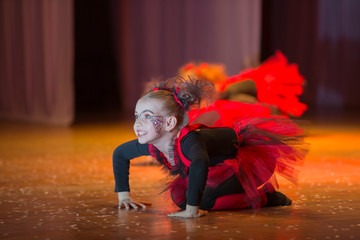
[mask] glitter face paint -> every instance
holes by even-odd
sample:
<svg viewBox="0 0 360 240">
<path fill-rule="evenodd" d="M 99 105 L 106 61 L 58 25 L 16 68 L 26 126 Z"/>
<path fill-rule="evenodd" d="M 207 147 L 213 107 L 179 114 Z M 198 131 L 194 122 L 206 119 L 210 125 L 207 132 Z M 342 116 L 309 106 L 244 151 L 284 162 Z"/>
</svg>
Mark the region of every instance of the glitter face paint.
<svg viewBox="0 0 360 240">
<path fill-rule="evenodd" d="M 164 118 L 161 116 L 152 116 L 151 119 L 150 119 L 153 125 L 156 132 L 159 133 L 160 133 L 160 132 L 162 128 L 162 126 L 164 122 Z"/>
</svg>

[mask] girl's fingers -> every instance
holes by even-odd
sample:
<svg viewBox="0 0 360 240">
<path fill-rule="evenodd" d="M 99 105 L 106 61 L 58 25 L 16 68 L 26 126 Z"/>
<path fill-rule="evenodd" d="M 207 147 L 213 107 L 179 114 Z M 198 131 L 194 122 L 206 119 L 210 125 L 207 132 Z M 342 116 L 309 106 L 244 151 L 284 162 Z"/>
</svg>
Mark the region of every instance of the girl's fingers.
<svg viewBox="0 0 360 240">
<path fill-rule="evenodd" d="M 130 202 L 131 207 L 134 209 L 138 209 L 138 205 L 136 203 L 132 202 Z"/>
<path fill-rule="evenodd" d="M 128 201 L 130 202 L 124 201 L 119 203 L 119 207 L 118 208 L 120 209 L 125 208 L 127 210 L 132 209 L 130 208 L 137 209 L 140 207 L 145 209 L 147 205 L 148 206 L 151 206 L 151 203 L 147 202 L 138 202 Z"/>
<path fill-rule="evenodd" d="M 146 207 L 147 206 L 142 203 L 139 202 L 137 203 L 140 207 L 145 209 Z"/>
<path fill-rule="evenodd" d="M 194 218 L 201 217 L 207 215 L 208 212 L 207 211 L 199 210 L 200 211 L 196 214 L 190 213 L 185 211 L 181 211 L 168 214 L 168 217 L 177 217 L 190 218 Z"/>
<path fill-rule="evenodd" d="M 130 208 L 128 203 L 126 202 L 124 203 L 125 209 L 129 210 L 128 209 Z"/>
<path fill-rule="evenodd" d="M 186 211 L 178 211 L 180 212 L 176 212 L 168 214 L 169 217 L 182 217 L 186 218 L 191 217 Z"/>
<path fill-rule="evenodd" d="M 125 202 L 120 202 L 119 205 L 119 209 L 126 208 L 124 209 L 129 209 L 130 208 L 129 203 L 130 202 L 123 201 Z"/>
<path fill-rule="evenodd" d="M 139 205 L 140 204 L 147 206 L 151 206 L 152 204 L 152 203 L 144 201 L 139 201 Z"/>
<path fill-rule="evenodd" d="M 171 213 L 167 215 L 170 217 L 174 217 L 178 215 L 175 213 Z"/>
</svg>

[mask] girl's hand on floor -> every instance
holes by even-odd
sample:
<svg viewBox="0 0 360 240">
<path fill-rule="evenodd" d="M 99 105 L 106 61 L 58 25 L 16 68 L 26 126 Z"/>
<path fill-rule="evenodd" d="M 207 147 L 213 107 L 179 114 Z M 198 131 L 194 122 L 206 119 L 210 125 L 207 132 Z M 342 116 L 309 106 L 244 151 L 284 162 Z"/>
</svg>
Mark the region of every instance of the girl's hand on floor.
<svg viewBox="0 0 360 240">
<path fill-rule="evenodd" d="M 205 216 L 207 213 L 207 211 L 202 210 L 197 206 L 193 206 L 187 205 L 186 208 L 186 210 L 182 211 L 177 211 L 179 212 L 172 213 L 167 216 L 172 217 L 176 217 L 191 218 L 195 218 Z"/>
<path fill-rule="evenodd" d="M 137 202 L 133 200 L 130 196 L 129 192 L 119 192 L 118 195 L 119 200 L 119 204 L 118 208 L 121 209 L 123 208 L 127 210 L 130 209 L 136 209 L 140 208 L 145 209 L 147 205 L 148 206 L 151 206 L 151 203 L 147 202 Z"/>
<path fill-rule="evenodd" d="M 151 203 L 141 201 L 137 202 L 133 200 L 130 198 L 126 199 L 121 200 L 123 201 L 119 201 L 119 209 L 123 209 L 123 208 L 127 210 L 132 209 L 137 209 L 141 208 L 144 209 L 148 206 L 151 206 Z"/>
</svg>

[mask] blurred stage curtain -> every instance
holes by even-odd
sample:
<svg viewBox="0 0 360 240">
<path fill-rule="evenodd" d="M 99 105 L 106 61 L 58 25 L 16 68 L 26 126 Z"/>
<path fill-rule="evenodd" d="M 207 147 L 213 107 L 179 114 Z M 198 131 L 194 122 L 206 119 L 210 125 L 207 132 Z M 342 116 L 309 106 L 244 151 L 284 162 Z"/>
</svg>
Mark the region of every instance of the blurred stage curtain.
<svg viewBox="0 0 360 240">
<path fill-rule="evenodd" d="M 0 117 L 4 119 L 25 121 L 67 126 L 72 123 L 74 116 L 73 65 L 73 0 L 0 0 Z"/>
<path fill-rule="evenodd" d="M 263 28 L 263 39 L 262 46 L 263 60 L 272 54 L 278 48 L 288 57 L 290 62 L 298 64 L 300 73 L 307 79 L 303 96 L 305 102 L 310 106 L 310 110 L 317 114 L 334 115 L 340 113 L 334 109 L 341 111 L 358 111 L 360 104 L 359 90 L 360 86 L 359 70 L 360 56 L 360 13 L 360 0 L 307 0 L 299 1 L 277 0 L 265 0 L 263 4 L 264 12 L 262 24 Z"/>
<path fill-rule="evenodd" d="M 360 29 L 359 25 L 360 21 L 360 1 L 356 0 L 345 0 L 341 1 L 333 0 L 318 0 L 318 24 L 316 52 L 317 60 L 317 72 L 316 101 L 319 108 L 324 107 L 326 109 L 331 108 L 344 109 L 348 108 L 354 110 L 359 114 L 360 100 L 359 92 L 360 88 L 359 66 L 360 62 Z"/>
<path fill-rule="evenodd" d="M 121 1 L 113 0 L 112 5 L 114 21 L 114 29 L 117 51 L 120 87 L 122 102 L 125 110 L 132 111 L 143 90 L 143 84 L 154 77 L 166 78 L 175 76 L 178 72 L 179 67 L 190 61 L 216 63 L 224 63 L 229 75 L 235 74 L 247 67 L 258 64 L 260 56 L 261 6 L 261 0 L 175 0 L 125 0 Z"/>
</svg>

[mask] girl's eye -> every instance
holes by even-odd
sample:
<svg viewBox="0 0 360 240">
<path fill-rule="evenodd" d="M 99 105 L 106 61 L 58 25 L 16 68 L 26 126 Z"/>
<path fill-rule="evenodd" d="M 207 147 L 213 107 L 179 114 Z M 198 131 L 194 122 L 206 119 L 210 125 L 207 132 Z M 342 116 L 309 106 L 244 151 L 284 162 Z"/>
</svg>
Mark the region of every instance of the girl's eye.
<svg viewBox="0 0 360 240">
<path fill-rule="evenodd" d="M 136 120 L 140 117 L 137 115 L 133 116 L 135 117 L 135 121 Z"/>
<path fill-rule="evenodd" d="M 151 117 L 151 115 L 145 115 L 146 120 L 147 119 L 150 119 Z"/>
</svg>

